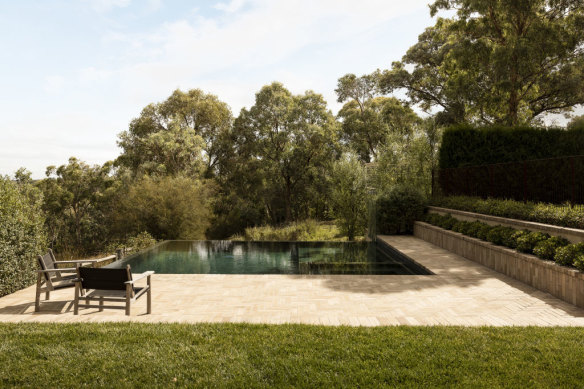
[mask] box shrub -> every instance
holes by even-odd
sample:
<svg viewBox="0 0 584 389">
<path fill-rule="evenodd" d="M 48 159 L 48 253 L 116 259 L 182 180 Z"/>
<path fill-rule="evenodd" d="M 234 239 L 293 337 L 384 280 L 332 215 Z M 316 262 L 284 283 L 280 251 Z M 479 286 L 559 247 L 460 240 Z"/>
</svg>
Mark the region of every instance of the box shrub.
<svg viewBox="0 0 584 389">
<path fill-rule="evenodd" d="M 506 242 L 509 238 L 515 231 L 515 229 L 508 227 L 500 226 L 496 226 L 487 233 L 486 240 L 494 244 L 504 246 Z"/>
<path fill-rule="evenodd" d="M 566 246 L 558 248 L 554 257 L 555 262 L 561 265 L 569 266 L 573 265 L 576 259 L 580 256 L 584 254 L 584 243 L 579 243 L 577 244 L 570 244 Z"/>
<path fill-rule="evenodd" d="M 579 270 L 583 272 L 584 272 L 584 254 L 579 254 L 573 262 L 573 266 L 574 266 Z"/>
<path fill-rule="evenodd" d="M 426 199 L 417 189 L 405 186 L 396 186 L 386 194 L 380 196 L 376 201 L 377 217 L 377 230 L 382 234 L 399 234 L 412 233 L 414 222 L 422 218 L 426 205 Z"/>
<path fill-rule="evenodd" d="M 534 249 L 537 244 L 550 238 L 550 235 L 546 233 L 536 232 L 531 232 L 521 236 L 517 240 L 517 244 L 516 249 L 521 252 L 532 254 Z"/>
<path fill-rule="evenodd" d="M 533 250 L 533 253 L 540 258 L 553 261 L 557 249 L 568 245 L 569 241 L 563 238 L 555 236 L 552 237 L 546 240 L 537 243 Z"/>
<path fill-rule="evenodd" d="M 482 224 L 480 228 L 478 229 L 477 234 L 477 238 L 483 240 L 487 240 L 487 236 L 494 227 L 487 224 L 481 223 Z"/>
<path fill-rule="evenodd" d="M 511 248 L 516 249 L 518 244 L 518 240 L 524 236 L 529 234 L 530 232 L 527 230 L 517 230 L 505 238 L 504 245 L 507 247 Z"/>
</svg>

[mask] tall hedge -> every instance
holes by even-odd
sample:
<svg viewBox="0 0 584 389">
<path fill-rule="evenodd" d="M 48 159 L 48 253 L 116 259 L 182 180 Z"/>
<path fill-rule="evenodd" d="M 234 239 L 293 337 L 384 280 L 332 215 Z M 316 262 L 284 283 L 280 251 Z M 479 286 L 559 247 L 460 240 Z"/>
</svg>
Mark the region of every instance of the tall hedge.
<svg viewBox="0 0 584 389">
<path fill-rule="evenodd" d="M 444 133 L 439 154 L 439 168 L 451 168 L 538 159 L 578 155 L 584 154 L 584 128 L 576 128 L 569 130 L 558 128 L 512 127 L 495 126 L 491 127 L 476 128 L 469 125 L 462 125 L 447 129 Z"/>
<path fill-rule="evenodd" d="M 19 183 L 12 181 L 7 177 L 0 176 L 0 296 L 9 294 L 32 284 L 36 278 L 36 256 L 42 253 L 46 246 L 46 237 L 44 227 L 44 218 L 41 208 L 42 197 L 39 190 L 34 187 L 29 183 Z"/>
</svg>

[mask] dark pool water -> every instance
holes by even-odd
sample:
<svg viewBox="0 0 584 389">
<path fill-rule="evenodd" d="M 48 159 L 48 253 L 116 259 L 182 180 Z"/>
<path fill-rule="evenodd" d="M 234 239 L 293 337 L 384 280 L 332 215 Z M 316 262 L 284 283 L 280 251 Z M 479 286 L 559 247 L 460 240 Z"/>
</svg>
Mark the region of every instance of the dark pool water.
<svg viewBox="0 0 584 389">
<path fill-rule="evenodd" d="M 164 274 L 387 274 L 397 275 L 402 274 L 430 274 L 423 268 L 408 258 L 392 250 L 385 245 L 367 242 L 247 242 L 225 241 L 166 241 L 148 250 L 128 257 L 107 267 L 124 267 L 129 264 L 133 272 L 138 273 L 149 270 Z"/>
</svg>

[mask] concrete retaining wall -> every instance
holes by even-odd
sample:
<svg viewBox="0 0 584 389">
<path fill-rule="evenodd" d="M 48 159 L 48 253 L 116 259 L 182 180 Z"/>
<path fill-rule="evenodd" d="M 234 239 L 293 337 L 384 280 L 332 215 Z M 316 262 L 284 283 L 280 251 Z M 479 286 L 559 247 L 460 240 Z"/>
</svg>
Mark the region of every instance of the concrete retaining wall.
<svg viewBox="0 0 584 389">
<path fill-rule="evenodd" d="M 584 308 L 584 273 L 577 270 L 561 266 L 549 261 L 545 261 L 531 255 L 525 254 L 470 237 L 421 222 L 416 222 L 414 226 L 414 235 L 419 238 L 513 278 L 579 307 Z"/>
</svg>

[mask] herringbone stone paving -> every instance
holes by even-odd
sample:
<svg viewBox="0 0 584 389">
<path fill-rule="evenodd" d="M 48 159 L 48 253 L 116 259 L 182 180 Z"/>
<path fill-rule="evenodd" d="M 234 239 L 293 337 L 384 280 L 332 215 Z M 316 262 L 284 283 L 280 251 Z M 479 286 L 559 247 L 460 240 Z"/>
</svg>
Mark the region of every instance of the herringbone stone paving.
<svg viewBox="0 0 584 389">
<path fill-rule="evenodd" d="M 146 315 L 146 298 L 139 299 L 132 307 L 132 315 L 127 318 L 122 310 L 112 310 L 82 309 L 78 316 L 73 315 L 73 289 L 52 292 L 50 301 L 41 303 L 41 312 L 34 313 L 34 286 L 0 298 L 0 322 L 94 322 L 117 321 L 158 322 L 210 322 L 295 323 L 362 326 L 397 325 L 426 325 L 503 326 L 510 325 L 527 326 L 584 326 L 584 311 L 524 284 L 416 238 L 409 236 L 383 236 L 382 240 L 403 252 L 436 274 L 429 276 L 340 275 L 324 276 L 285 275 L 177 275 L 157 274 L 153 275 L 153 314 Z"/>
</svg>

